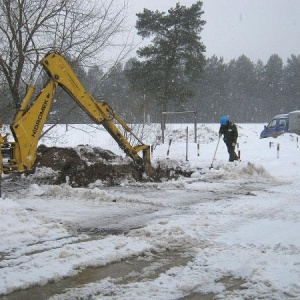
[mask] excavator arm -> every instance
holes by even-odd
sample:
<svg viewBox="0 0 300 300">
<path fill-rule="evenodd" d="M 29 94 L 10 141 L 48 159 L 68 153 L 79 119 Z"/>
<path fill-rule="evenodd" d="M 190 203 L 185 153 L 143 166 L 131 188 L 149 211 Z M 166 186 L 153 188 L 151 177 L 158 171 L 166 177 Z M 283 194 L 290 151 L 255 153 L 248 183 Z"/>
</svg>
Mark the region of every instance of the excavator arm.
<svg viewBox="0 0 300 300">
<path fill-rule="evenodd" d="M 40 63 L 49 76 L 49 80 L 36 98 L 29 104 L 35 89 L 34 86 L 30 86 L 18 112 L 17 113 L 11 126 L 11 131 L 13 135 L 15 142 L 9 142 L 5 141 L 0 136 L 0 143 L 3 149 L 10 152 L 10 158 L 8 162 L 2 163 L 2 150 L 0 156 L 0 161 L 3 173 L 9 173 L 15 171 L 21 172 L 31 168 L 35 161 L 38 142 L 52 105 L 56 90 L 58 85 L 62 87 L 87 114 L 95 123 L 100 124 L 106 129 L 118 144 L 121 149 L 138 164 L 150 165 L 150 147 L 144 144 L 131 132 L 131 128 L 119 117 L 107 103 L 103 101 L 97 102 L 86 90 L 66 60 L 58 52 L 50 52 L 42 59 Z M 132 146 L 114 123 L 117 123 L 134 136 L 139 144 Z M 142 157 L 138 154 L 142 151 Z"/>
</svg>

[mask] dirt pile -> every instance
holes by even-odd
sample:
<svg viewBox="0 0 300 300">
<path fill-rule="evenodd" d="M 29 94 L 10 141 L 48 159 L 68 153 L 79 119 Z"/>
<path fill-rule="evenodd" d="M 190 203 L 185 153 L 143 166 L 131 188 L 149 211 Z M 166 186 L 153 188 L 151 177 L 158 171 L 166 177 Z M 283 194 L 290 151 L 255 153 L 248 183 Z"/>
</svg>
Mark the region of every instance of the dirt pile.
<svg viewBox="0 0 300 300">
<path fill-rule="evenodd" d="M 48 182 L 46 183 L 59 184 L 68 182 L 72 187 L 84 187 L 98 180 L 102 181 L 107 185 L 117 185 L 126 178 L 130 180 L 141 181 L 143 176 L 143 171 L 141 167 L 136 166 L 130 161 L 117 156 L 110 151 L 99 148 L 93 148 L 89 146 L 80 146 L 73 148 L 47 147 L 42 145 L 38 147 L 36 160 L 32 169 L 25 174 L 30 175 L 36 173 L 37 169 L 45 167 L 54 170 L 53 175 L 47 178 Z"/>
<path fill-rule="evenodd" d="M 75 148 L 48 147 L 40 145 L 37 151 L 37 157 L 34 165 L 32 169 L 26 172 L 26 175 L 32 175 L 44 167 L 53 170 L 46 178 L 44 183 L 51 184 L 60 184 L 68 182 L 72 187 L 85 187 L 94 182 L 101 180 L 104 185 L 113 186 L 121 184 L 124 180 L 133 182 L 160 181 L 163 179 L 170 179 L 180 175 L 189 177 L 190 173 L 187 174 L 178 169 L 176 170 L 164 168 L 163 170 L 160 165 L 156 168 L 152 167 L 153 172 L 150 176 L 146 176 L 143 166 L 135 165 L 131 159 L 127 159 L 116 155 L 109 150 L 105 150 L 99 147 L 91 147 L 87 145 L 81 145 Z"/>
</svg>

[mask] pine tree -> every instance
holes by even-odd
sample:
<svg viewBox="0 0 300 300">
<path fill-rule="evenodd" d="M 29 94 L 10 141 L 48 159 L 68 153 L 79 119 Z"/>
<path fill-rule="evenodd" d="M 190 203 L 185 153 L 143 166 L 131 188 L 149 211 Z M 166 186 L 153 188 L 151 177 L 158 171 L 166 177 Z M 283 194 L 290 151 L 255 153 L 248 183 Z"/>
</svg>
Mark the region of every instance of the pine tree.
<svg viewBox="0 0 300 300">
<path fill-rule="evenodd" d="M 286 109 L 287 113 L 289 111 L 296 110 L 300 109 L 299 103 L 300 97 L 300 55 L 291 55 L 291 57 L 287 60 L 287 64 L 284 70 L 285 95 L 286 103 Z"/>
<path fill-rule="evenodd" d="M 198 95 L 198 101 L 201 101 L 201 105 L 197 105 L 201 108 L 201 114 L 205 120 L 210 121 L 214 121 L 219 122 L 219 117 L 227 111 L 223 111 L 227 101 L 226 96 L 226 88 L 228 80 L 227 69 L 226 65 L 223 58 L 219 58 L 215 55 L 210 58 L 206 60 L 206 64 L 204 70 L 203 76 L 200 82 L 200 95 Z"/>
<path fill-rule="evenodd" d="M 145 9 L 142 13 L 137 14 L 138 18 L 136 25 L 139 35 L 145 38 L 153 37 L 152 44 L 139 49 L 137 53 L 142 60 L 134 63 L 132 68 L 126 72 L 132 86 L 160 102 L 163 110 L 167 110 L 168 106 L 170 102 L 180 103 L 191 97 L 192 91 L 189 87 L 189 83 L 199 78 L 201 75 L 205 59 L 203 54 L 205 47 L 201 40 L 200 33 L 205 22 L 201 18 L 203 13 L 201 1 L 198 1 L 190 7 L 182 6 L 177 3 L 175 8 L 168 9 L 168 13 Z"/>
<path fill-rule="evenodd" d="M 268 99 L 266 99 L 269 104 L 269 110 L 270 116 L 285 112 L 284 104 L 283 89 L 283 62 L 281 58 L 276 54 L 270 55 L 270 57 L 265 66 L 265 87 L 267 94 Z"/>
</svg>

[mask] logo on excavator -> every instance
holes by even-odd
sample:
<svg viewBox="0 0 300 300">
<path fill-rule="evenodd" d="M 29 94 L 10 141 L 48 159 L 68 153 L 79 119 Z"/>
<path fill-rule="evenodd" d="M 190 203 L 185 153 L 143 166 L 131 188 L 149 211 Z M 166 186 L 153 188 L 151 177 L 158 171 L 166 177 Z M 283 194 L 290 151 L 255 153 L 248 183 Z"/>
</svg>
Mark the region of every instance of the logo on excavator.
<svg viewBox="0 0 300 300">
<path fill-rule="evenodd" d="M 36 134 L 39 129 L 41 120 L 43 117 L 43 115 L 47 106 L 49 100 L 47 99 L 45 99 L 40 111 L 34 127 L 33 129 L 32 136 L 33 137 L 35 137 Z"/>
</svg>

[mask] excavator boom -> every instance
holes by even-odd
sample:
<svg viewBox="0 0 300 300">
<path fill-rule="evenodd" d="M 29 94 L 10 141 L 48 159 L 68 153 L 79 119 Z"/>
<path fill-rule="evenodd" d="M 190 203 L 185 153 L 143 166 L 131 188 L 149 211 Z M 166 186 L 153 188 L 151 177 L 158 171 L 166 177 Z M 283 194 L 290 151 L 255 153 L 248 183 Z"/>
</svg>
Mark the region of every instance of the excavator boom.
<svg viewBox="0 0 300 300">
<path fill-rule="evenodd" d="M 30 103 L 34 91 L 34 87 L 30 86 L 22 103 L 20 109 L 16 114 L 13 122 L 10 126 L 15 142 L 8 142 L 0 136 L 0 142 L 2 149 L 9 153 L 9 158 L 7 162 L 3 162 L 2 151 L 0 154 L 1 173 L 22 172 L 32 167 L 36 159 L 37 146 L 45 123 L 51 109 L 57 87 L 61 86 L 95 123 L 100 124 L 106 129 L 118 144 L 121 149 L 138 164 L 150 166 L 150 147 L 144 144 L 131 132 L 131 128 L 119 117 L 107 103 L 103 101 L 97 102 L 87 91 L 66 60 L 58 52 L 50 52 L 42 59 L 40 63 L 49 76 L 49 80 L 41 91 L 34 100 Z M 138 143 L 134 147 L 121 132 L 116 124 L 118 124 L 126 131 L 131 133 L 136 139 Z M 138 154 L 142 151 L 142 157 Z"/>
</svg>

